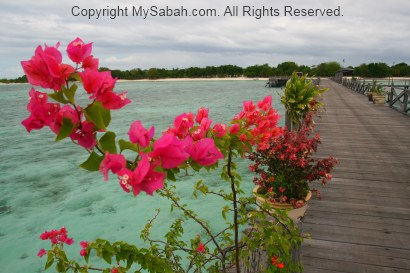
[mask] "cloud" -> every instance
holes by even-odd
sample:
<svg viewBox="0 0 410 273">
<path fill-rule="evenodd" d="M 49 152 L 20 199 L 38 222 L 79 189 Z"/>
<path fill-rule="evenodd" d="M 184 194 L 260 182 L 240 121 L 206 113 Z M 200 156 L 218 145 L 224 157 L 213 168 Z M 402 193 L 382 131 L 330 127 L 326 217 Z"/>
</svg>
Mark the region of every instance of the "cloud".
<svg viewBox="0 0 410 273">
<path fill-rule="evenodd" d="M 250 6 L 255 10 L 263 8 L 278 8 L 280 16 L 267 16 L 257 19 L 253 16 L 213 17 L 150 17 L 145 20 L 131 15 L 110 20 L 107 16 L 96 20 L 71 14 L 72 7 L 77 5 L 82 9 L 99 9 L 131 7 L 138 4 L 128 0 L 104 1 L 93 0 L 81 1 L 19 0 L 3 0 L 0 5 L 0 57 L 2 61 L 0 65 L 0 78 L 20 76 L 19 62 L 31 57 L 37 45 L 46 43 L 52 45 L 61 41 L 61 51 L 73 39 L 77 36 L 88 42 L 93 40 L 94 54 L 100 58 L 101 65 L 120 69 L 159 67 L 171 68 L 176 67 L 234 64 L 244 66 L 266 63 L 273 65 L 289 60 L 302 64 L 311 65 L 327 61 L 337 61 L 346 60 L 346 65 L 358 65 L 364 62 L 382 61 L 387 63 L 410 62 L 407 50 L 410 38 L 407 34 L 409 20 L 406 11 L 410 10 L 410 2 L 401 0 L 382 1 L 358 0 L 337 1 L 333 0 L 311 0 L 275 1 L 261 0 L 257 2 L 249 0 L 230 1 L 212 0 L 205 1 L 195 0 L 181 0 L 172 2 L 161 0 L 153 0 L 137 3 L 147 8 L 151 5 L 175 8 L 218 10 L 220 16 L 227 6 Z M 295 9 L 340 8 L 343 16 L 337 17 L 319 17 L 283 16 L 283 8 L 286 4 Z"/>
</svg>

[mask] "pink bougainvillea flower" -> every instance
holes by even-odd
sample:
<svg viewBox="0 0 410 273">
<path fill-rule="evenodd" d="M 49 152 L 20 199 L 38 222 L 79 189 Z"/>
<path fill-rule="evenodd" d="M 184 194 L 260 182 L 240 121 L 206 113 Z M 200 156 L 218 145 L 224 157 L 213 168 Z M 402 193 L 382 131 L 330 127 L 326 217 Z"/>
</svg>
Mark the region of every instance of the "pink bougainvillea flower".
<svg viewBox="0 0 410 273">
<path fill-rule="evenodd" d="M 130 140 L 132 143 L 136 143 L 142 147 L 144 148 L 148 146 L 149 146 L 150 141 L 154 135 L 155 133 L 155 129 L 153 126 L 148 130 L 144 127 L 142 125 L 141 121 L 137 120 L 132 123 L 130 129 L 128 133 Z"/>
<path fill-rule="evenodd" d="M 77 111 L 70 106 L 69 105 L 65 105 L 55 114 L 53 119 L 50 125 L 50 129 L 55 133 L 58 134 L 60 130 L 63 123 L 63 118 L 65 118 L 70 119 L 72 124 L 76 127 L 78 126 L 79 121 L 79 117 Z"/>
<path fill-rule="evenodd" d="M 44 106 L 46 105 L 48 101 L 48 97 L 47 93 L 38 91 L 33 88 L 31 88 L 29 92 L 29 102 L 27 105 L 27 110 L 31 112 L 33 108 L 34 107 L 39 105 Z"/>
<path fill-rule="evenodd" d="M 70 59 L 77 64 L 83 62 L 86 58 L 90 56 L 92 51 L 92 43 L 86 44 L 81 39 L 77 37 L 77 38 L 68 44 L 67 49 L 67 54 Z"/>
<path fill-rule="evenodd" d="M 31 130 L 38 130 L 43 128 L 48 122 L 47 123 L 48 117 L 48 113 L 46 108 L 44 107 L 40 107 L 34 106 L 36 107 L 33 107 L 32 111 L 29 117 L 22 121 L 22 125 L 25 126 L 26 130 L 31 133 Z"/>
<path fill-rule="evenodd" d="M 99 167 L 99 171 L 104 175 L 104 180 L 107 181 L 108 179 L 108 172 L 111 170 L 114 174 L 119 172 L 122 169 L 126 167 L 126 161 L 125 157 L 121 154 L 111 154 L 107 151 L 104 158 Z"/>
<path fill-rule="evenodd" d="M 68 245 L 72 245 L 74 242 L 75 241 L 71 238 L 67 238 L 63 241 Z"/>
<path fill-rule="evenodd" d="M 58 49 L 59 43 L 54 47 L 50 47 L 46 45 L 44 49 L 39 45 L 35 51 L 35 55 L 29 60 L 20 62 L 30 84 L 37 86 L 40 86 L 44 88 L 49 88 L 55 90 L 60 90 L 62 85 L 64 84 L 69 75 L 75 71 L 74 68 L 66 64 L 62 64 L 62 57 L 61 53 Z"/>
<path fill-rule="evenodd" d="M 240 129 L 240 125 L 237 123 L 233 124 L 230 128 L 230 133 L 232 134 L 236 134 L 238 133 Z"/>
<path fill-rule="evenodd" d="M 64 244 L 70 245 L 74 243 L 74 241 L 73 239 L 68 237 L 67 235 L 67 231 L 65 227 L 63 227 L 59 230 L 55 230 L 47 231 L 43 232 L 40 236 L 40 239 L 45 240 L 50 240 L 52 244 Z"/>
<path fill-rule="evenodd" d="M 202 166 L 209 166 L 214 164 L 220 159 L 224 158 L 223 154 L 217 149 L 214 143 L 214 140 L 210 138 L 204 138 L 188 146 L 187 146 L 186 150 L 191 156 L 193 160 Z"/>
<path fill-rule="evenodd" d="M 246 134 L 241 134 L 239 138 L 240 140 L 240 141 L 244 142 L 248 139 L 247 138 Z"/>
<path fill-rule="evenodd" d="M 47 254 L 47 251 L 43 248 L 41 248 L 39 252 L 38 251 L 37 256 L 41 258 L 43 256 Z"/>
<path fill-rule="evenodd" d="M 201 139 L 205 137 L 205 131 L 200 128 L 199 128 L 192 133 L 191 134 L 192 139 L 196 141 Z"/>
<path fill-rule="evenodd" d="M 245 112 L 251 112 L 255 111 L 256 107 L 252 101 L 247 101 L 243 102 L 243 108 Z"/>
<path fill-rule="evenodd" d="M 184 113 L 176 117 L 174 121 L 174 127 L 172 131 L 178 138 L 183 139 L 188 135 L 190 127 L 191 129 L 194 123 L 194 119 L 193 114 L 189 112 L 190 113 Z"/>
<path fill-rule="evenodd" d="M 82 124 L 81 128 L 77 128 L 70 136 L 72 140 L 77 141 L 78 144 L 83 147 L 87 149 L 91 149 L 96 146 L 97 143 L 95 133 L 96 135 L 94 128 L 95 127 L 93 123 L 87 121 L 83 121 Z"/>
<path fill-rule="evenodd" d="M 91 69 L 87 69 L 83 72 L 80 72 L 79 74 L 82 80 L 84 88 L 89 95 L 90 93 L 90 99 L 93 99 L 105 93 L 114 91 L 113 90 L 117 79 L 113 79 L 110 71 L 106 71 L 100 72 L 97 70 Z"/>
<path fill-rule="evenodd" d="M 29 132 L 34 129 L 38 130 L 45 126 L 49 126 L 57 113 L 60 111 L 60 105 L 57 103 L 47 103 L 47 94 L 38 91 L 33 88 L 29 91 L 30 100 L 26 108 L 30 111 L 30 116 L 26 119 L 22 121 L 22 125 L 25 126 L 27 131 Z"/>
<path fill-rule="evenodd" d="M 226 133 L 226 125 L 224 124 L 216 123 L 213 128 L 213 130 L 215 133 L 217 137 L 223 137 Z"/>
<path fill-rule="evenodd" d="M 161 163 L 161 166 L 165 169 L 169 169 L 177 167 L 183 163 L 189 158 L 189 154 L 185 150 L 186 144 L 182 141 L 178 139 L 172 134 L 167 133 L 160 138 L 155 141 L 153 147 L 154 149 L 151 155 L 152 158 L 159 159 Z"/>
<path fill-rule="evenodd" d="M 91 55 L 84 59 L 84 61 L 82 63 L 82 68 L 85 69 L 90 69 L 97 70 L 99 66 L 99 59 L 93 57 L 93 55 Z"/>
<path fill-rule="evenodd" d="M 81 247 L 82 248 L 84 249 L 88 247 L 89 243 L 88 241 L 82 241 L 79 243 Z"/>
<path fill-rule="evenodd" d="M 154 170 L 153 166 L 149 163 L 148 156 L 144 154 L 141 155 L 142 159 L 138 164 L 137 168 L 133 171 L 127 169 L 123 169 L 117 173 L 121 185 L 125 191 L 129 192 L 131 187 L 135 197 L 142 191 L 144 191 L 151 196 L 156 190 L 160 189 L 164 187 L 163 181 L 165 177 L 165 174 Z"/>
<path fill-rule="evenodd" d="M 205 117 L 201 120 L 200 126 L 201 130 L 204 130 L 202 131 L 206 132 L 210 129 L 212 122 L 213 121 Z"/>
<path fill-rule="evenodd" d="M 203 107 L 202 107 L 198 110 L 195 121 L 199 124 L 201 124 L 201 122 L 203 118 L 208 118 L 208 116 L 209 110 Z"/>
<path fill-rule="evenodd" d="M 205 247 L 202 242 L 200 242 L 196 250 L 198 251 L 196 252 L 203 253 L 205 251 Z"/>
<path fill-rule="evenodd" d="M 132 102 L 126 97 L 127 91 L 120 94 L 118 94 L 112 91 L 110 92 L 106 92 L 96 98 L 96 100 L 101 102 L 104 108 L 112 110 L 116 110 L 119 109 L 128 104 Z"/>
<path fill-rule="evenodd" d="M 272 104 L 272 97 L 270 96 L 266 96 L 262 101 L 258 101 L 258 107 L 263 110 L 266 111 L 267 111 L 271 108 Z"/>
<path fill-rule="evenodd" d="M 87 255 L 87 250 L 85 249 L 81 249 L 80 252 L 80 256 L 84 257 L 85 256 Z"/>
</svg>

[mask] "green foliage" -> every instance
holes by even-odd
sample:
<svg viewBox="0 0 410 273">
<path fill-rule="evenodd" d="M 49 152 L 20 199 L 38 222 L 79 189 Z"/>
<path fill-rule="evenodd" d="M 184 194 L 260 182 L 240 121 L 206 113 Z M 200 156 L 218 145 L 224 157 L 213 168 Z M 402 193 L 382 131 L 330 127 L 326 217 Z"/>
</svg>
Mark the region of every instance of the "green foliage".
<svg viewBox="0 0 410 273">
<path fill-rule="evenodd" d="M 116 154 L 117 153 L 116 140 L 115 142 L 116 135 L 114 132 L 108 131 L 100 138 L 99 142 L 103 151 L 107 151 L 112 154 Z"/>
<path fill-rule="evenodd" d="M 87 160 L 80 165 L 80 167 L 85 169 L 89 171 L 98 171 L 99 169 L 99 167 L 103 159 L 103 156 L 96 154 L 98 153 L 92 152 L 91 153 Z"/>
<path fill-rule="evenodd" d="M 95 124 L 99 129 L 106 130 L 111 120 L 111 115 L 110 110 L 104 108 L 100 102 L 94 102 L 91 104 L 86 108 L 84 110 L 87 120 Z"/>
<path fill-rule="evenodd" d="M 67 118 L 63 118 L 63 122 L 58 134 L 55 140 L 58 141 L 59 141 L 69 136 L 71 133 L 74 127 L 73 122 L 72 124 L 71 119 Z"/>
<path fill-rule="evenodd" d="M 312 73 L 320 77 L 332 77 L 335 75 L 336 71 L 340 70 L 342 68 L 340 64 L 337 62 L 333 62 L 335 61 L 331 62 L 322 63 L 316 66 L 315 69 L 313 69 Z"/>
<path fill-rule="evenodd" d="M 292 127 L 298 129 L 304 116 L 313 108 L 311 107 L 317 106 L 317 104 L 312 104 L 317 97 L 328 89 L 321 89 L 317 86 L 313 85 L 312 81 L 307 79 L 307 74 L 301 77 L 300 77 L 294 72 L 291 77 L 288 81 L 285 88 L 284 93 L 281 97 L 281 102 L 284 106 L 288 117 L 291 123 Z"/>
<path fill-rule="evenodd" d="M 298 66 L 295 62 L 289 61 L 288 61 L 280 64 L 278 64 L 277 69 L 277 75 L 284 75 L 289 76 L 287 75 L 292 75 L 292 73 L 299 71 Z"/>
</svg>

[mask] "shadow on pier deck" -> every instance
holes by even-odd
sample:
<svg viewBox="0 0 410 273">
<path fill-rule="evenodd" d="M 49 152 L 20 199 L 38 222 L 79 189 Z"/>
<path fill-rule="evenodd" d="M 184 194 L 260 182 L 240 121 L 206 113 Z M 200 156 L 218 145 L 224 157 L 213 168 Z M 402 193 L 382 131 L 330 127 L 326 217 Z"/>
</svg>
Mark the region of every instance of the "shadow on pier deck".
<svg viewBox="0 0 410 273">
<path fill-rule="evenodd" d="M 322 193 L 322 200 L 312 200 L 303 225 L 303 231 L 311 235 L 313 239 L 305 240 L 302 249 L 302 262 L 306 273 L 341 272 L 410 272 L 410 118 L 386 106 L 375 106 L 366 97 L 346 88 L 339 84 L 324 78 L 320 85 L 331 89 L 324 94 L 325 110 L 316 120 L 317 126 L 315 130 L 321 135 L 322 141 L 317 156 L 326 156 L 331 155 L 341 160 L 334 172 L 332 181 L 325 188 L 319 188 Z"/>
</svg>

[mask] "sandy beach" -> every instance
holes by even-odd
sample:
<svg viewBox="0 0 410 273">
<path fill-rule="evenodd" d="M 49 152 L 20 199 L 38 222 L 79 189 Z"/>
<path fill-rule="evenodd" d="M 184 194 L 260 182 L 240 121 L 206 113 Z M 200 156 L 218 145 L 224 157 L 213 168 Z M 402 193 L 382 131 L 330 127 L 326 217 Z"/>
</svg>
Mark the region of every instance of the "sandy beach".
<svg viewBox="0 0 410 273">
<path fill-rule="evenodd" d="M 121 79 L 117 81 L 120 82 L 151 82 L 166 81 L 170 82 L 175 81 L 246 81 L 255 80 L 266 81 L 269 79 L 267 78 L 262 78 L 264 77 L 258 78 L 238 77 L 227 77 L 223 78 L 172 78 L 154 79 L 150 79 L 130 80 L 125 80 Z"/>
</svg>

